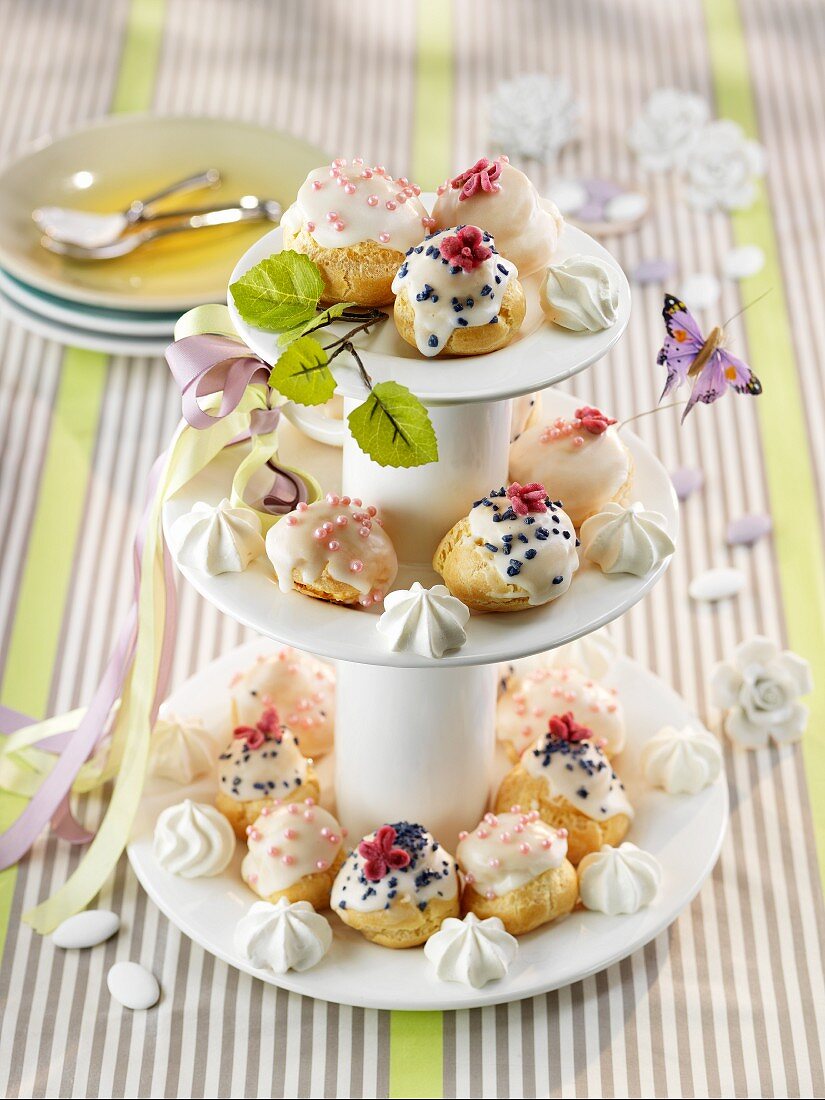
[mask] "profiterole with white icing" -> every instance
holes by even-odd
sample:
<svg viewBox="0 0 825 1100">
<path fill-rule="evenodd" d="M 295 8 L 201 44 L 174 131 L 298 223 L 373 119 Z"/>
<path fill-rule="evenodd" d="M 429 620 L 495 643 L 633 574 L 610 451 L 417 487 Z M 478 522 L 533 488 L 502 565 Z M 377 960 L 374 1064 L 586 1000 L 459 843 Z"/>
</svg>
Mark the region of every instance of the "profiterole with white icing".
<svg viewBox="0 0 825 1100">
<path fill-rule="evenodd" d="M 307 255 L 318 266 L 325 285 L 321 300 L 326 304 L 349 302 L 371 307 L 391 304 L 393 278 L 406 253 L 434 225 L 419 197 L 421 188 L 404 177 L 393 178 L 382 165 L 368 166 L 360 156 L 349 161 L 341 157 L 309 173 L 295 200 L 282 216 L 283 248 Z"/>
</svg>

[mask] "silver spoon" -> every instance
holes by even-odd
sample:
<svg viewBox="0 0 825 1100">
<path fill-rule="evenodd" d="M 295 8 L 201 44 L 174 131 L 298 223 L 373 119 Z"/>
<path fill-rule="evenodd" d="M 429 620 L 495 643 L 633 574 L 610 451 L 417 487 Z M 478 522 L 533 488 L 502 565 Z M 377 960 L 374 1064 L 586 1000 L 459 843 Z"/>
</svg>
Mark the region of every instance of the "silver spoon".
<svg viewBox="0 0 825 1100">
<path fill-rule="evenodd" d="M 144 221 L 166 216 L 162 213 L 153 213 L 150 208 L 163 199 L 172 195 L 207 187 L 216 187 L 221 181 L 220 172 L 213 167 L 172 183 L 143 199 L 133 201 L 127 209 L 119 213 L 103 214 L 54 206 L 46 206 L 33 211 L 32 218 L 44 234 L 56 241 L 87 248 L 103 247 L 114 242 L 130 227 Z"/>
<path fill-rule="evenodd" d="M 140 231 L 123 236 L 109 244 L 90 248 L 55 240 L 47 236 L 41 238 L 41 246 L 56 254 L 77 260 L 108 260 L 126 255 L 152 241 L 169 235 L 211 227 L 258 220 L 267 220 L 277 223 L 280 219 L 282 211 L 280 204 L 273 200 L 258 199 L 248 195 L 244 204 L 209 211 L 197 212 L 172 223 L 166 222 L 162 225 L 148 227 Z"/>
</svg>

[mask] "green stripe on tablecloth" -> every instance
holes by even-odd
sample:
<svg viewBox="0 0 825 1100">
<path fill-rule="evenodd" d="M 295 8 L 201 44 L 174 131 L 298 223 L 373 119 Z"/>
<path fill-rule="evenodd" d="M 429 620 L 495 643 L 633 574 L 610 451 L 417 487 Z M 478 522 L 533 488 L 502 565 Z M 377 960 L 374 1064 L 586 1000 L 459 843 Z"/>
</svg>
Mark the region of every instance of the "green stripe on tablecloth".
<svg viewBox="0 0 825 1100">
<path fill-rule="evenodd" d="M 149 110 L 152 103 L 162 40 L 165 14 L 165 0 L 131 0 L 125 34 L 119 74 L 112 103 L 111 111 L 116 114 Z"/>
<path fill-rule="evenodd" d="M 406 1012 L 396 1011 L 391 1013 L 390 1028 L 390 1053 L 389 1096 L 394 1099 L 423 1097 L 438 1098 L 443 1097 L 443 1014 L 439 1012 Z"/>
<path fill-rule="evenodd" d="M 774 528 L 787 633 L 789 646 L 812 662 L 816 690 L 810 699 L 811 716 L 804 744 L 804 756 L 809 787 L 814 792 L 825 790 L 825 555 L 819 526 L 816 488 L 807 437 L 803 398 L 795 361 L 795 352 L 770 202 L 766 188 L 760 185 L 757 201 L 748 209 L 731 215 L 737 245 L 756 244 L 766 253 L 765 269 L 742 283 L 742 300 L 748 303 L 767 291 L 767 298 L 744 314 L 750 362 L 763 384 L 765 395 L 757 401 Z M 703 0 L 718 115 L 736 120 L 750 137 L 759 138 L 758 120 L 751 84 L 744 32 L 736 0 Z M 825 801 L 821 797 L 811 800 L 821 875 L 825 878 Z"/>
<path fill-rule="evenodd" d="M 452 25 L 452 6 L 449 0 L 418 0 L 417 6 L 415 88 L 412 150 L 412 178 L 423 188 L 434 190 L 450 172 L 452 160 L 451 149 L 453 104 L 452 100 L 453 82 L 452 64 L 453 50 Z"/>
<path fill-rule="evenodd" d="M 74 549 L 83 510 L 106 375 L 107 356 L 69 347 L 64 354 L 60 387 L 56 401 L 20 594 L 17 604 L 0 698 L 4 704 L 35 717 L 44 717 L 71 576 Z M 151 107 L 163 31 L 165 0 L 131 0 L 118 78 L 112 101 L 112 113 L 144 111 Z M 5 943 L 10 907 L 16 880 L 16 867 L 0 873 L 0 958 Z M 6 828 L 22 810 L 24 800 L 5 795 L 0 810 L 0 829 Z"/>
<path fill-rule="evenodd" d="M 450 173 L 453 110 L 452 95 L 453 84 L 452 71 L 453 42 L 452 35 L 452 4 L 447 0 L 419 0 L 416 9 L 416 80 L 411 175 L 422 187 L 433 189 Z M 389 1094 L 390 1098 L 421 1097 L 439 1098 L 443 1096 L 443 1014 L 439 1012 L 391 1012 L 390 1017 L 390 1047 Z"/>
</svg>

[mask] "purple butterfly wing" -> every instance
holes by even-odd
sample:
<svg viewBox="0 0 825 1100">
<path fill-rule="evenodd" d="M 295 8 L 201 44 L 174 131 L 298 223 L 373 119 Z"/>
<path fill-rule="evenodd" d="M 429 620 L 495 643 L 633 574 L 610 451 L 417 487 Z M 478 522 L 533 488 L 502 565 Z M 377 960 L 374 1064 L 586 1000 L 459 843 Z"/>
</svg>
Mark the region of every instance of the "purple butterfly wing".
<svg viewBox="0 0 825 1100">
<path fill-rule="evenodd" d="M 704 339 L 695 320 L 684 303 L 671 294 L 665 294 L 663 316 L 667 332 L 663 346 L 657 355 L 657 363 L 667 367 L 667 377 L 660 401 L 671 392 L 681 386 L 686 380 L 691 366 L 704 344 Z"/>
<path fill-rule="evenodd" d="M 720 348 L 715 350 L 697 377 L 682 419 L 683 421 L 693 406 L 697 403 L 711 404 L 724 395 L 728 386 L 738 393 L 753 395 L 759 395 L 762 391 L 761 383 L 748 365 L 725 350 Z"/>
</svg>

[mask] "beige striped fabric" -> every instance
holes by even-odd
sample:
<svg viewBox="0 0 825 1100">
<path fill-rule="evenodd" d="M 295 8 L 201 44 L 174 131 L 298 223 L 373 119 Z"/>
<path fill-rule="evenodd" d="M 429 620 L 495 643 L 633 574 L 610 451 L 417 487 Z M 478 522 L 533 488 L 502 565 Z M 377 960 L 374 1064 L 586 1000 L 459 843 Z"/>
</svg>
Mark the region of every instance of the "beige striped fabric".
<svg viewBox="0 0 825 1100">
<path fill-rule="evenodd" d="M 710 881 L 680 920 L 638 954 L 579 984 L 522 1002 L 443 1016 L 444 1096 L 824 1096 L 825 977 L 823 973 L 823 908 L 801 752 L 788 747 L 752 754 L 726 752 L 733 818 L 722 857 Z M 124 859 L 99 901 L 123 914 L 124 930 L 104 947 L 85 953 L 61 953 L 20 924 L 20 914 L 52 891 L 75 866 L 79 853 L 45 837 L 20 867 L 0 975 L 0 1094 L 8 1097 L 189 1096 L 389 1096 L 390 1014 L 327 1005 L 263 986 L 201 951 L 166 921 L 143 894 Z M 230 115 L 301 133 L 330 151 L 357 152 L 409 172 L 415 75 L 415 4 L 312 0 L 168 0 L 154 110 Z M 627 124 L 651 90 L 668 83 L 713 96 L 700 3 L 454 0 L 454 168 L 464 167 L 485 148 L 484 98 L 498 82 L 531 70 L 568 75 L 584 105 L 583 140 L 562 155 L 563 173 L 631 181 L 638 175 L 623 138 Z M 676 410 L 639 421 L 638 431 L 669 467 L 702 465 L 708 485 L 684 506 L 680 549 L 664 582 L 612 630 L 620 645 L 671 683 L 713 724 L 705 689 L 710 669 L 739 640 L 756 632 L 785 638 L 777 568 L 770 539 L 751 550 L 729 550 L 723 536 L 729 519 L 767 509 L 755 410 L 748 400 L 730 399 L 679 426 Z M 825 170 L 824 8 L 802 0 L 751 0 L 743 9 L 780 244 L 820 491 L 825 477 L 825 409 L 821 349 Z M 61 711 L 89 699 L 130 596 L 129 543 L 144 477 L 178 419 L 175 396 L 162 361 L 115 357 L 110 363 L 70 594 L 51 685 L 49 712 Z M 111 102 L 128 5 L 124 0 L 0 0 L 0 158 L 10 159 L 30 140 L 104 114 Z M 22 449 L 43 453 L 61 370 L 61 350 L 0 319 L 0 668 L 8 649 L 38 489 L 38 469 L 23 470 Z M 678 258 L 682 274 L 718 270 L 731 241 L 728 218 L 691 212 L 667 175 L 649 180 L 653 212 L 639 231 L 614 242 L 623 266 L 654 257 Z M 661 335 L 661 291 L 636 288 L 630 331 L 614 352 L 570 388 L 623 417 L 656 404 L 661 381 L 653 363 Z M 175 682 L 245 638 L 244 632 L 183 586 Z M 165 994 L 156 1011 L 131 1014 L 110 1002 L 106 971 L 118 959 L 140 960 L 157 974 Z M 744 569 L 749 584 L 738 599 L 715 608 L 688 604 L 686 583 L 702 569 L 724 563 Z M 724 284 L 720 319 L 740 306 L 735 286 Z M 83 811 L 91 825 L 101 809 L 93 800 Z M 735 321 L 730 330 L 743 351 L 743 331 Z M 551 173 L 532 167 L 545 185 Z"/>
</svg>

